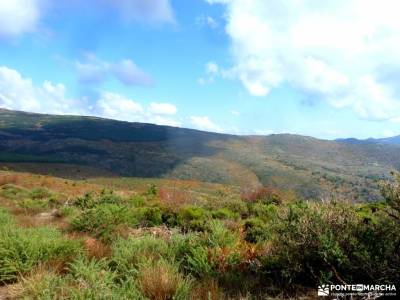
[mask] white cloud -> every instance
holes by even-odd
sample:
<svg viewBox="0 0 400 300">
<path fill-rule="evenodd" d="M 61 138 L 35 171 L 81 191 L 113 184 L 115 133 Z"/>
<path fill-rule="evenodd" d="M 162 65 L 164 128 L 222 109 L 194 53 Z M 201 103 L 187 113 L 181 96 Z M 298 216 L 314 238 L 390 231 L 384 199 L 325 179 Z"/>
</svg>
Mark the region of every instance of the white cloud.
<svg viewBox="0 0 400 300">
<path fill-rule="evenodd" d="M 235 110 L 231 110 L 230 113 L 235 116 L 240 116 L 240 112 Z"/>
<path fill-rule="evenodd" d="M 96 103 L 94 108 L 94 112 L 98 115 L 114 119 L 123 120 L 138 120 L 142 121 L 144 110 L 142 106 L 138 103 L 130 99 L 116 93 L 107 92 L 103 92 L 99 99 Z"/>
<path fill-rule="evenodd" d="M 167 103 L 158 103 L 152 102 L 151 104 L 150 102 L 149 111 L 152 113 L 162 115 L 173 115 L 177 113 L 177 108 L 173 104 Z"/>
<path fill-rule="evenodd" d="M 161 125 L 180 126 L 180 123 L 171 117 L 176 114 L 177 110 L 175 106 L 169 103 L 151 103 L 148 107 L 144 107 L 139 103 L 131 99 L 117 93 L 103 92 L 93 107 L 93 111 L 94 115 L 100 116 L 113 119 L 125 121 L 140 122 L 153 123 Z"/>
<path fill-rule="evenodd" d="M 126 59 L 112 66 L 112 71 L 114 75 L 118 80 L 126 85 L 149 85 L 153 84 L 153 79 L 136 65 L 132 60 Z"/>
<path fill-rule="evenodd" d="M 180 126 L 180 122 L 174 119 L 177 109 L 173 104 L 167 103 L 152 103 L 148 106 L 144 106 L 138 102 L 119 94 L 105 91 L 100 94 L 92 103 L 88 103 L 85 98 L 75 99 L 67 97 L 66 87 L 62 84 L 55 84 L 49 81 L 45 81 L 42 85 L 37 86 L 33 84 L 32 80 L 28 78 L 23 78 L 18 71 L 0 65 L 0 107 L 10 109 L 41 113 L 91 115 L 108 118 L 126 121 L 142 122 L 153 123 L 161 125 Z"/>
<path fill-rule="evenodd" d="M 93 53 L 85 56 L 84 62 L 78 61 L 75 63 L 75 67 L 78 74 L 78 80 L 83 83 L 99 83 L 103 82 L 108 78 L 112 76 L 125 85 L 130 86 L 150 86 L 154 82 L 151 76 L 138 67 L 132 60 L 128 59 L 120 60 L 122 61 L 116 63 L 104 61 L 98 58 Z"/>
<path fill-rule="evenodd" d="M 196 128 L 201 130 L 217 132 L 221 132 L 222 131 L 220 126 L 219 126 L 209 119 L 209 117 L 205 116 L 191 116 L 189 119 L 191 124 Z"/>
<path fill-rule="evenodd" d="M 318 99 L 322 99 L 337 108 L 351 108 L 362 118 L 377 120 L 390 120 L 400 116 L 400 81 L 397 75 L 400 71 L 400 19 L 397 13 L 400 9 L 400 2 L 396 0 L 309 0 L 305 1 L 291 0 L 282 1 L 264 0 L 206 0 L 210 3 L 219 3 L 226 6 L 227 16 L 226 32 L 231 37 L 231 47 L 234 63 L 229 75 L 239 79 L 247 90 L 254 96 L 266 96 L 274 88 L 287 84 Z"/>
<path fill-rule="evenodd" d="M 20 73 L 15 70 L 2 66 L 0 69 L 0 106 L 4 108 L 36 112 L 49 113 L 64 114 L 75 113 L 79 114 L 83 112 L 80 102 L 66 97 L 66 93 L 65 86 L 61 84 L 55 84 L 49 81 L 45 81 L 41 86 L 35 86 L 30 79 L 23 78 Z"/>
<path fill-rule="evenodd" d="M 217 64 L 213 62 L 208 62 L 206 65 L 206 70 L 207 74 L 212 75 L 210 76 L 214 76 L 218 74 L 219 70 L 219 68 Z"/>
<path fill-rule="evenodd" d="M 107 69 L 108 71 L 109 66 L 103 62 L 96 62 L 98 63 L 90 62 L 82 62 L 78 61 L 75 63 L 75 67 L 78 74 L 78 80 L 82 83 L 98 83 L 103 82 L 106 78 L 108 74 Z"/>
<path fill-rule="evenodd" d="M 25 33 L 34 31 L 38 24 L 40 17 L 40 13 L 39 0 L 2 0 L 0 3 L 0 37 L 3 36 L 10 37 Z"/>
<path fill-rule="evenodd" d="M 220 70 L 218 65 L 214 62 L 209 61 L 211 62 L 206 63 L 204 69 L 205 67 L 205 76 L 203 77 L 198 78 L 197 82 L 201 85 L 206 85 L 206 84 L 214 82 L 215 78 L 216 77 L 220 74 Z"/>
</svg>

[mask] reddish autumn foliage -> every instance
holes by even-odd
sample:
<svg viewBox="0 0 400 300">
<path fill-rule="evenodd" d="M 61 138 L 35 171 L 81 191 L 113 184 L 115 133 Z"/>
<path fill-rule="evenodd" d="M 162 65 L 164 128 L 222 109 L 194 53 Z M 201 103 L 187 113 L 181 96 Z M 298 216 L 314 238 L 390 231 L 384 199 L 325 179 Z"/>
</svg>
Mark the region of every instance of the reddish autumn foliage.
<svg viewBox="0 0 400 300">
<path fill-rule="evenodd" d="M 254 189 L 244 191 L 241 195 L 241 199 L 246 202 L 257 202 L 257 201 L 274 203 L 277 204 L 281 203 L 281 197 L 279 193 L 276 189 L 262 186 L 263 187 L 258 187 Z"/>
</svg>

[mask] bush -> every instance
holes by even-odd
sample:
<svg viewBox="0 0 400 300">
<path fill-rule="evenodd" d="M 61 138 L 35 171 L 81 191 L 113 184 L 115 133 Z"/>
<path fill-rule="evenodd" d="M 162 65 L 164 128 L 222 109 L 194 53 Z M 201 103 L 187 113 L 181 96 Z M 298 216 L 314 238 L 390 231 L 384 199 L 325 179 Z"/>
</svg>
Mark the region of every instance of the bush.
<svg viewBox="0 0 400 300">
<path fill-rule="evenodd" d="M 240 199 L 235 197 L 231 197 L 233 198 L 225 198 L 220 201 L 216 203 L 215 202 L 211 203 L 218 206 L 216 207 L 220 209 L 227 209 L 232 212 L 236 215 L 238 216 L 245 217 L 248 215 L 248 208 L 246 203 Z M 210 208 L 213 209 L 213 208 L 214 207 Z"/>
<path fill-rule="evenodd" d="M 238 234 L 227 229 L 222 222 L 217 220 L 210 221 L 209 227 L 205 235 L 205 238 L 209 247 L 218 247 L 222 248 L 231 247 L 235 245 L 240 243 Z"/>
<path fill-rule="evenodd" d="M 127 300 L 132 299 L 143 300 L 145 299 L 141 294 L 133 280 L 128 280 L 120 282 L 116 281 L 116 274 L 108 268 L 108 262 L 104 260 L 99 261 L 86 259 L 82 257 L 78 257 L 69 267 L 69 273 L 62 277 L 52 272 L 40 272 L 41 270 L 23 281 L 22 286 L 23 290 L 19 297 L 29 299 L 86 299 L 93 300 L 120 299 Z"/>
<path fill-rule="evenodd" d="M 47 210 L 50 206 L 48 200 L 36 200 L 28 198 L 18 202 L 18 207 L 22 208 L 25 212 L 30 213 L 36 213 Z"/>
<path fill-rule="evenodd" d="M 381 215 L 377 222 L 365 222 L 358 216 L 354 206 L 339 203 L 319 204 L 311 204 L 307 205 L 299 202 L 288 207 L 274 235 L 274 242 L 273 253 L 264 260 L 265 271 L 271 272 L 275 269 L 280 271 L 283 281 L 288 283 L 297 282 L 304 284 L 327 282 L 329 281 L 338 283 L 347 282 L 373 282 L 377 283 L 394 282 L 396 273 L 400 266 L 399 258 L 396 254 L 396 241 L 399 241 L 399 234 L 393 221 Z"/>
<path fill-rule="evenodd" d="M 270 236 L 271 234 L 268 227 L 261 219 L 257 218 L 252 218 L 247 220 L 246 220 L 244 224 L 245 240 L 248 242 L 252 243 L 256 243 L 267 240 Z"/>
<path fill-rule="evenodd" d="M 164 260 L 157 260 L 159 261 L 148 262 L 140 265 L 138 275 L 138 285 L 143 295 L 150 299 L 159 300 L 173 299 L 182 300 L 188 299 L 191 291 L 191 282 L 189 279 L 185 279 L 183 275 L 179 273 L 177 266 Z"/>
<path fill-rule="evenodd" d="M 121 205 L 125 203 L 124 199 L 120 196 L 114 193 L 114 192 L 115 191 L 103 189 L 105 190 L 102 190 L 96 202 L 96 204 L 121 204 Z"/>
<path fill-rule="evenodd" d="M 391 173 L 394 177 L 395 181 L 393 182 L 388 182 L 381 184 L 381 190 L 382 194 L 385 199 L 388 206 L 386 213 L 398 223 L 400 223 L 400 173 Z"/>
<path fill-rule="evenodd" d="M 112 260 L 111 264 L 115 270 L 116 270 L 125 277 L 136 273 L 139 264 L 149 260 L 158 260 L 164 257 L 172 260 L 175 258 L 175 254 L 173 250 L 166 241 L 149 235 L 147 235 L 137 238 L 129 237 L 125 239 L 120 238 L 115 241 L 112 246 Z"/>
<path fill-rule="evenodd" d="M 133 206 L 134 207 L 139 207 L 144 206 L 145 202 L 144 198 L 142 196 L 138 195 L 135 195 L 133 196 L 128 200 L 129 204 Z"/>
<path fill-rule="evenodd" d="M 71 217 L 76 215 L 77 213 L 77 208 L 70 206 L 63 206 L 59 208 L 58 213 L 60 217 Z"/>
<path fill-rule="evenodd" d="M 209 212 L 204 209 L 204 208 L 192 206 L 182 208 L 179 212 L 178 217 L 178 222 L 184 231 L 192 230 L 197 231 L 204 231 L 207 227 L 207 222 L 210 218 L 210 216 Z"/>
<path fill-rule="evenodd" d="M 13 200 L 19 200 L 30 197 L 29 196 L 29 191 L 21 187 L 11 184 L 7 184 L 3 186 L 2 186 L 0 190 L 0 195 L 8 199 Z"/>
<path fill-rule="evenodd" d="M 136 225 L 137 221 L 134 217 L 132 213 L 127 207 L 114 204 L 102 204 L 96 206 L 93 208 L 85 210 L 82 214 L 72 220 L 71 225 L 71 229 L 74 230 L 86 232 L 91 234 L 95 237 L 107 242 L 109 242 L 118 231 L 117 229 L 122 229 L 123 227 Z"/>
<path fill-rule="evenodd" d="M 72 298 L 79 295 L 79 298 L 84 299 L 95 299 L 100 296 L 103 299 L 110 299 L 113 294 L 114 283 L 116 279 L 116 274 L 108 269 L 107 261 L 103 260 L 91 260 L 81 257 L 70 264 L 69 270 L 75 282 L 79 282 L 79 289 L 72 291 Z"/>
<path fill-rule="evenodd" d="M 185 270 L 198 278 L 213 278 L 216 274 L 214 269 L 212 265 L 209 260 L 209 253 L 207 248 L 203 246 L 198 245 L 191 248 L 188 252 L 185 257 L 184 266 Z"/>
<path fill-rule="evenodd" d="M 80 208 L 81 209 L 87 209 L 92 208 L 96 205 L 96 201 L 92 193 L 86 193 L 84 196 L 80 197 L 79 197 L 74 201 L 74 205 Z"/>
<path fill-rule="evenodd" d="M 277 190 L 271 188 L 263 187 L 259 187 L 253 190 L 249 190 L 242 193 L 241 198 L 243 201 L 250 202 L 261 202 L 265 204 L 277 204 L 277 205 L 282 203 L 282 199 Z"/>
<path fill-rule="evenodd" d="M 0 207 L 0 231 L 1 233 L 2 228 L 6 228 L 4 227 L 8 225 L 13 225 L 14 223 L 14 222 L 11 216 L 7 210 L 3 208 Z"/>
<path fill-rule="evenodd" d="M 179 225 L 178 216 L 178 214 L 174 211 L 172 209 L 164 208 L 162 211 L 162 222 L 166 225 L 170 227 L 174 227 Z"/>
<path fill-rule="evenodd" d="M 230 210 L 231 209 L 225 208 L 221 208 L 217 210 L 212 212 L 212 216 L 213 218 L 222 219 L 233 219 L 237 218 L 238 215 Z"/>
<path fill-rule="evenodd" d="M 28 277 L 25 277 L 22 281 L 20 285 L 20 290 L 16 293 L 15 298 L 22 299 L 64 299 L 71 295 L 69 291 L 73 288 L 72 283 L 67 279 L 60 276 L 54 272 L 45 270 L 41 270 L 39 267 L 30 273 Z"/>
<path fill-rule="evenodd" d="M 140 207 L 142 208 L 138 208 L 133 212 L 135 212 L 135 216 L 141 225 L 142 226 L 157 226 L 162 224 L 163 222 L 161 209 L 157 207 Z"/>
<path fill-rule="evenodd" d="M 50 198 L 52 195 L 52 193 L 48 190 L 44 188 L 38 187 L 40 188 L 34 188 L 30 193 L 30 197 L 34 200 L 42 200 L 48 198 Z"/>
<path fill-rule="evenodd" d="M 277 217 L 278 207 L 274 204 L 255 203 L 249 206 L 249 208 L 250 214 L 261 219 L 266 222 L 274 222 Z"/>
<path fill-rule="evenodd" d="M 29 228 L 27 229 L 17 228 L 9 222 L 0 228 L 0 281 L 6 281 L 15 280 L 19 275 L 27 273 L 40 263 L 47 262 L 51 260 L 55 260 L 63 262 L 69 261 L 73 257 L 77 255 L 81 250 L 79 242 L 67 239 L 62 236 L 60 232 L 55 229 L 43 227 L 44 228 Z M 1 219 L 5 222 L 4 215 Z"/>
</svg>

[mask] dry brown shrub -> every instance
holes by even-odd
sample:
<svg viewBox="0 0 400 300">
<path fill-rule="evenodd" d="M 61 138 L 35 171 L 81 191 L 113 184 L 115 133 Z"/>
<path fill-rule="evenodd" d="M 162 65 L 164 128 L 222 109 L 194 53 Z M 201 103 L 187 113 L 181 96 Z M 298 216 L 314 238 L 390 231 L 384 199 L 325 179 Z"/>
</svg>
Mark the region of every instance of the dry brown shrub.
<svg viewBox="0 0 400 300">
<path fill-rule="evenodd" d="M 191 296 L 191 300 L 217 300 L 224 299 L 224 296 L 222 291 L 219 287 L 217 281 L 216 281 L 212 279 L 209 279 L 202 282 L 195 287 L 193 291 Z"/>
<path fill-rule="evenodd" d="M 172 267 L 163 261 L 160 261 L 156 263 L 144 266 L 139 270 L 138 279 L 140 289 L 145 296 L 152 300 L 168 300 L 173 298 L 180 285 L 182 281 L 181 275 Z"/>
<path fill-rule="evenodd" d="M 97 259 L 111 256 L 111 247 L 98 240 L 94 238 L 87 238 L 84 242 L 84 247 L 88 257 L 91 258 L 97 258 Z"/>
<path fill-rule="evenodd" d="M 177 189 L 173 189 L 162 187 L 159 190 L 159 197 L 162 202 L 168 206 L 171 207 L 177 208 L 182 206 L 188 204 L 192 203 L 192 196 L 190 192 L 182 190 Z"/>
<path fill-rule="evenodd" d="M 281 197 L 280 192 L 276 189 L 269 187 L 260 186 L 252 189 L 244 190 L 241 195 L 241 199 L 246 202 L 253 202 L 261 200 L 271 200 L 277 203 L 281 203 Z"/>
<path fill-rule="evenodd" d="M 0 186 L 2 186 L 8 184 L 16 184 L 18 180 L 18 176 L 16 174 L 12 174 L 10 175 L 0 175 Z"/>
</svg>

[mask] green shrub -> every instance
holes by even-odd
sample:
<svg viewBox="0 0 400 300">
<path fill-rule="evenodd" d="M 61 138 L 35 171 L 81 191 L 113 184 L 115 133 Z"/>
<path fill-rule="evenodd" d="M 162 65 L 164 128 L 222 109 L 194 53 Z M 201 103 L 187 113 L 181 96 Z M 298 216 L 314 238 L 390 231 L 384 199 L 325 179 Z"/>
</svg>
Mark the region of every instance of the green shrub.
<svg viewBox="0 0 400 300">
<path fill-rule="evenodd" d="M 3 208 L 0 207 L 0 233 L 3 227 L 4 229 L 6 225 L 13 225 L 14 223 L 14 222 L 11 216 L 7 210 Z"/>
<path fill-rule="evenodd" d="M 138 195 L 135 195 L 133 196 L 128 200 L 129 204 L 133 206 L 134 207 L 139 207 L 144 206 L 145 202 L 145 200 L 142 196 Z"/>
<path fill-rule="evenodd" d="M 26 199 L 19 201 L 18 204 L 19 207 L 25 210 L 25 212 L 36 213 L 49 209 L 50 205 L 49 206 L 49 202 L 47 199 L 41 200 L 43 199 L 38 200 L 30 199 L 31 198 L 26 198 Z"/>
<path fill-rule="evenodd" d="M 186 231 L 190 230 L 199 231 L 204 231 L 207 227 L 207 222 L 210 218 L 210 213 L 206 210 L 204 208 L 192 206 L 182 208 L 179 212 L 178 217 L 178 222 L 185 232 Z"/>
<path fill-rule="evenodd" d="M 28 190 L 21 187 L 16 186 L 12 184 L 5 184 L 7 185 L 3 185 L 0 189 L 0 195 L 8 199 L 13 200 L 19 200 L 30 197 L 29 196 L 29 192 Z"/>
<path fill-rule="evenodd" d="M 112 291 L 116 278 L 116 274 L 108 269 L 107 261 L 103 260 L 89 260 L 83 257 L 80 257 L 70 264 L 69 269 L 74 281 L 79 282 L 82 288 L 74 292 L 73 294 L 78 295 L 84 299 L 95 299 L 96 296 L 101 295 L 101 298 L 106 299 L 112 297 Z"/>
<path fill-rule="evenodd" d="M 268 265 L 272 263 L 281 273 L 284 282 L 316 283 L 329 281 L 334 282 L 389 282 L 395 280 L 397 271 L 400 266 L 399 258 L 394 254 L 399 240 L 399 233 L 393 221 L 381 215 L 377 222 L 365 222 L 358 216 L 354 206 L 334 202 L 327 204 L 313 204 L 307 205 L 299 203 L 290 205 L 275 234 L 273 252 L 264 262 Z"/>
<path fill-rule="evenodd" d="M 192 247 L 185 256 L 184 265 L 185 270 L 196 277 L 201 278 L 212 278 L 216 276 L 216 274 L 212 265 L 209 260 L 209 253 L 207 247 L 198 246 Z"/>
<path fill-rule="evenodd" d="M 244 224 L 245 239 L 246 241 L 251 243 L 255 243 L 267 240 L 270 236 L 270 232 L 268 226 L 261 219 L 257 218 L 252 218 L 245 221 Z"/>
<path fill-rule="evenodd" d="M 88 209 L 82 212 L 82 214 L 72 220 L 71 225 L 71 229 L 90 233 L 95 237 L 107 242 L 111 240 L 116 233 L 118 228 L 122 228 L 124 226 L 133 226 L 137 224 L 137 221 L 130 210 L 124 206 L 113 204 L 100 204 L 102 205 L 97 205 L 93 208 Z"/>
<path fill-rule="evenodd" d="M 236 198 L 232 198 L 234 199 L 228 199 L 228 201 L 225 201 L 224 205 L 225 207 L 233 212 L 238 214 L 243 217 L 247 216 L 248 212 L 248 209 L 246 203 L 240 199 Z"/>
<path fill-rule="evenodd" d="M 59 208 L 58 213 L 61 217 L 71 217 L 76 215 L 77 213 L 77 208 L 70 206 L 63 206 Z"/>
<path fill-rule="evenodd" d="M 105 300 L 111 299 L 116 300 L 127 300 L 133 299 L 142 300 L 146 299 L 141 294 L 134 280 L 120 281 L 116 280 L 116 274 L 108 268 L 108 262 L 103 260 L 99 261 L 89 260 L 79 256 L 69 267 L 69 273 L 63 276 L 58 275 L 52 272 L 34 274 L 22 282 L 22 292 L 18 297 L 25 299 L 55 299 L 98 300 L 96 299 Z"/>
<path fill-rule="evenodd" d="M 148 235 L 136 238 L 130 236 L 126 239 L 120 238 L 115 241 L 112 246 L 112 262 L 111 264 L 119 273 L 129 277 L 129 274 L 136 274 L 136 270 L 139 264 L 151 259 L 152 260 L 157 260 L 165 257 L 173 260 L 175 256 L 172 247 L 171 249 L 165 240 Z"/>
<path fill-rule="evenodd" d="M 18 294 L 18 299 L 44 299 L 48 300 L 53 299 L 63 299 L 67 298 L 71 299 L 70 294 L 72 288 L 72 283 L 68 278 L 62 277 L 54 272 L 49 271 L 43 272 L 38 273 L 33 271 L 31 276 L 27 277 L 22 280 L 20 288 L 21 290 Z"/>
<path fill-rule="evenodd" d="M 39 187 L 31 190 L 30 194 L 30 198 L 31 198 L 34 200 L 44 200 L 42 199 L 50 198 L 52 195 L 52 193 L 48 190 L 45 188 Z"/>
<path fill-rule="evenodd" d="M 56 260 L 67 261 L 80 252 L 80 247 L 79 242 L 67 239 L 62 236 L 60 232 L 55 229 L 43 227 L 44 228 L 30 228 L 26 229 L 18 228 L 9 224 L 0 228 L 0 281 L 7 281 L 16 279 L 18 275 L 25 274 L 33 269 L 37 265 L 54 259 Z"/>
<path fill-rule="evenodd" d="M 277 216 L 278 208 L 275 204 L 254 203 L 254 204 L 249 207 L 250 214 L 261 219 L 266 222 L 270 222 L 275 220 Z"/>
<path fill-rule="evenodd" d="M 140 207 L 142 208 L 138 208 L 133 212 L 135 212 L 135 216 L 136 218 L 142 226 L 157 226 L 162 224 L 163 222 L 161 209 L 157 207 Z"/>
<path fill-rule="evenodd" d="M 398 173 L 391 173 L 394 177 L 394 182 L 391 182 L 391 181 L 381 184 L 381 191 L 382 195 L 384 198 L 389 209 L 385 211 L 387 212 L 387 213 L 395 222 L 400 223 L 400 173 L 396 172 Z"/>
<path fill-rule="evenodd" d="M 96 204 L 124 204 L 124 199 L 120 196 L 114 193 L 114 192 L 115 191 L 103 189 L 105 190 L 102 190 L 99 196 L 96 201 Z"/>
<path fill-rule="evenodd" d="M 156 196 L 158 193 L 158 189 L 156 185 L 155 184 L 151 184 L 145 193 L 145 195 L 150 196 Z"/>
<path fill-rule="evenodd" d="M 211 213 L 213 218 L 222 219 L 233 219 L 237 218 L 237 213 L 235 213 L 229 209 L 227 208 L 221 208 L 215 211 L 211 211 L 213 212 Z"/>
<path fill-rule="evenodd" d="M 96 201 L 92 193 L 86 193 L 84 196 L 80 197 L 79 197 L 74 201 L 74 205 L 80 208 L 81 209 L 87 209 L 92 208 L 96 205 Z"/>
<path fill-rule="evenodd" d="M 240 243 L 238 234 L 227 229 L 222 222 L 217 220 L 214 220 L 209 223 L 209 228 L 205 234 L 205 238 L 209 247 L 219 247 L 223 248 L 232 246 L 236 244 Z"/>
<path fill-rule="evenodd" d="M 166 225 L 170 227 L 173 227 L 178 226 L 179 222 L 178 219 L 178 214 L 174 211 L 173 210 L 164 208 L 162 211 L 162 222 Z"/>
</svg>

